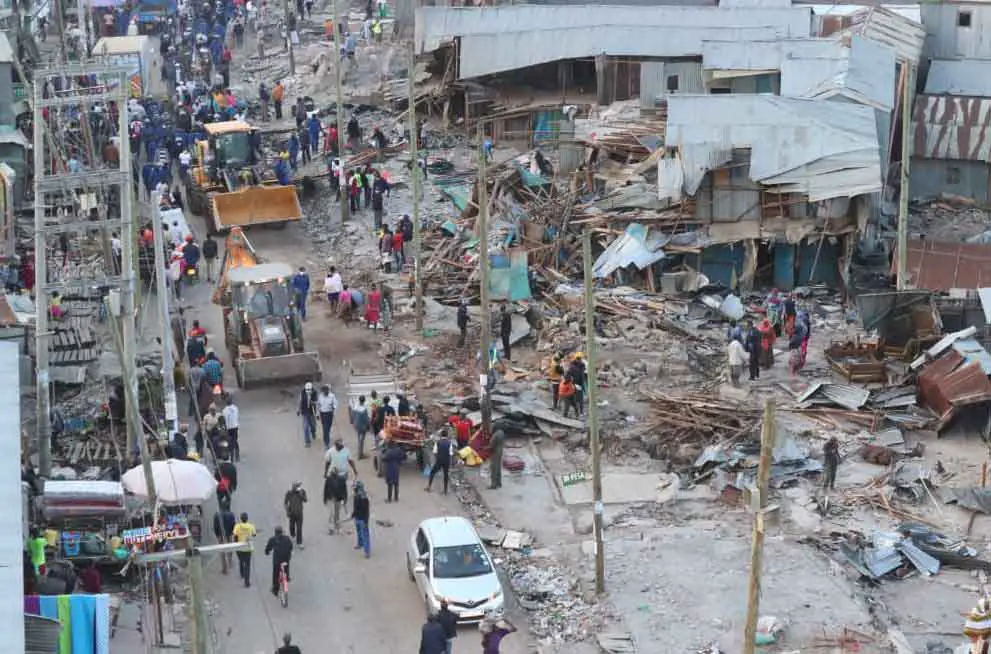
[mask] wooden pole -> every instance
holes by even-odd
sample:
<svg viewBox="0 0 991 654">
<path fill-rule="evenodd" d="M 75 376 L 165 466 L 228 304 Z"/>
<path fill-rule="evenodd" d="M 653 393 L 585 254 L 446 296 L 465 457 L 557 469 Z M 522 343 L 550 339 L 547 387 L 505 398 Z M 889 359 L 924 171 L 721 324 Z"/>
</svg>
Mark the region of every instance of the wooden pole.
<svg viewBox="0 0 991 654">
<path fill-rule="evenodd" d="M 487 169 L 487 160 L 484 145 L 484 133 L 480 123 L 478 130 L 478 174 L 476 179 L 478 186 L 478 204 L 479 212 L 478 221 L 480 278 L 481 330 L 480 350 L 481 354 L 483 378 L 487 381 L 490 369 L 491 318 L 489 284 L 488 286 L 489 266 Z M 490 394 L 486 391 L 482 395 L 481 407 L 483 432 L 488 438 L 492 435 Z"/>
<path fill-rule="evenodd" d="M 208 644 L 208 629 L 206 615 L 205 597 L 203 593 L 203 570 L 202 557 L 199 549 L 189 548 L 186 552 L 189 576 L 195 638 L 194 639 L 194 654 L 209 654 L 210 650 Z"/>
<path fill-rule="evenodd" d="M 583 233 L 584 303 L 585 312 L 587 379 L 588 414 L 587 421 L 589 431 L 593 482 L 593 528 L 595 543 L 595 570 L 596 592 L 600 594 L 605 591 L 605 582 L 603 532 L 603 513 L 601 469 L 601 450 L 597 417 L 597 385 L 596 372 L 597 360 L 594 321 L 595 303 L 592 270 L 591 237 L 589 229 L 585 229 Z"/>
<path fill-rule="evenodd" d="M 903 61 L 901 65 L 905 67 L 902 102 L 901 157 L 899 207 L 897 237 L 897 290 L 903 290 L 908 288 L 907 253 L 908 245 L 908 221 L 909 187 L 911 148 L 911 100 L 914 77 L 912 66 L 909 62 Z"/>
<path fill-rule="evenodd" d="M 764 521 L 770 472 L 775 435 L 775 407 L 773 399 L 767 399 L 765 403 L 762 429 L 761 450 L 756 488 L 758 494 L 752 535 L 751 566 L 748 589 L 747 616 L 743 647 L 744 654 L 754 654 L 757 625 L 759 612 L 760 586 L 765 528 Z"/>
<path fill-rule="evenodd" d="M 335 49 L 337 60 L 335 67 L 336 101 L 336 113 L 340 170 L 339 188 L 341 216 L 342 223 L 347 222 L 349 218 L 349 195 L 346 182 L 347 178 L 345 166 L 345 124 L 344 105 L 342 85 L 342 68 L 346 58 L 341 54 L 340 37 L 339 8 L 339 0 L 333 0 L 333 28 Z"/>
<path fill-rule="evenodd" d="M 418 146 L 418 132 L 416 116 L 415 87 L 415 67 L 416 61 L 414 44 L 411 39 L 409 49 L 408 98 L 409 106 L 408 110 L 410 135 L 412 198 L 412 208 L 414 251 L 413 280 L 415 287 L 415 325 L 418 333 L 422 333 L 424 317 L 423 292 L 423 285 L 420 278 L 421 266 L 422 238 L 420 220 L 420 192 L 421 176 L 418 164 L 419 155 Z"/>
<path fill-rule="evenodd" d="M 291 12 L 289 0 L 283 0 L 283 6 L 286 25 L 287 50 L 289 58 L 290 74 L 295 76 L 295 59 L 294 46 L 292 40 L 292 33 L 297 26 L 295 19 L 290 18 L 295 15 Z"/>
</svg>

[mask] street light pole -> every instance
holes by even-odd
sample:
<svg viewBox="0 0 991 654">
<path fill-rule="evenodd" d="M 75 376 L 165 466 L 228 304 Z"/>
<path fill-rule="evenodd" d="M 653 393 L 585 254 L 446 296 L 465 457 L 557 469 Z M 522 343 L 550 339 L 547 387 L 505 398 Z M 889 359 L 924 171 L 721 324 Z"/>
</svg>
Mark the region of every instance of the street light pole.
<svg viewBox="0 0 991 654">
<path fill-rule="evenodd" d="M 154 192 L 152 199 L 152 211 L 153 215 L 152 228 L 154 236 L 154 254 L 156 293 L 160 306 L 160 312 L 162 351 L 162 367 L 164 398 L 166 420 L 170 438 L 177 428 L 178 416 L 174 368 L 173 347 L 174 339 L 172 333 L 169 306 L 169 295 L 165 277 L 164 235 L 161 227 L 160 204 L 160 193 Z"/>
<path fill-rule="evenodd" d="M 911 137 L 910 130 L 912 89 L 913 83 L 913 67 L 908 61 L 904 61 L 900 64 L 906 68 L 903 77 L 902 103 L 901 156 L 899 206 L 897 234 L 896 286 L 898 290 L 904 290 L 908 288 L 907 254 L 908 246 L 908 217 Z"/>
</svg>

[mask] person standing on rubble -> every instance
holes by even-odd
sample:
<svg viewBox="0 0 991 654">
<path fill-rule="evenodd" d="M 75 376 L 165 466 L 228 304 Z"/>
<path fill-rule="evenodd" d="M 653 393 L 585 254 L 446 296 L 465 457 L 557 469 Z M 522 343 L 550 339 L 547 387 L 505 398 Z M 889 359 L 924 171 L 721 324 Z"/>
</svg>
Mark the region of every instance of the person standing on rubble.
<svg viewBox="0 0 991 654">
<path fill-rule="evenodd" d="M 512 315 L 508 310 L 506 304 L 502 304 L 500 308 L 500 320 L 499 325 L 500 335 L 503 347 L 504 354 L 507 361 L 511 361 L 511 348 L 510 339 L 512 331 Z"/>
<path fill-rule="evenodd" d="M 760 368 L 759 361 L 761 346 L 761 337 L 760 333 L 754 326 L 752 322 L 748 320 L 744 336 L 744 344 L 749 356 L 748 360 L 749 364 L 749 380 L 754 381 L 758 380 L 760 375 Z"/>
<path fill-rule="evenodd" d="M 566 373 L 570 375 L 575 386 L 575 402 L 577 406 L 579 416 L 583 415 L 584 401 L 586 394 L 587 382 L 586 365 L 584 361 L 582 352 L 579 352 L 574 355 Z"/>
<path fill-rule="evenodd" d="M 502 485 L 501 479 L 505 434 L 503 430 L 497 429 L 492 435 L 489 443 L 491 451 L 489 462 L 490 466 L 489 472 L 490 480 L 490 489 L 500 489 Z"/>
<path fill-rule="evenodd" d="M 469 322 L 469 316 L 466 298 L 462 298 L 459 303 L 457 314 L 457 325 L 460 335 L 458 345 L 460 347 L 464 347 L 466 343 L 467 330 L 467 326 Z"/>
<path fill-rule="evenodd" d="M 268 103 L 271 96 L 263 81 L 259 85 L 259 89 L 258 93 L 259 99 L 261 118 L 262 121 L 269 121 Z M 281 99 L 277 106 L 277 118 L 281 118 Z M 258 39 L 260 45 L 262 43 L 262 39 Z"/>
<path fill-rule="evenodd" d="M 840 462 L 839 445 L 837 438 L 833 435 L 826 443 L 823 448 L 824 458 L 824 464 L 823 487 L 827 492 L 834 489 L 837 470 Z"/>
<path fill-rule="evenodd" d="M 551 387 L 552 397 L 552 409 L 556 411 L 559 405 L 560 391 L 560 384 L 564 374 L 563 361 L 563 356 L 561 352 L 556 352 L 551 358 L 547 368 L 547 378 Z"/>
<path fill-rule="evenodd" d="M 728 365 L 729 375 L 731 384 L 735 387 L 739 386 L 741 376 L 744 363 L 746 359 L 746 350 L 741 342 L 738 338 L 732 338 L 727 347 Z"/>
<path fill-rule="evenodd" d="M 776 340 L 775 327 L 770 319 L 766 318 L 760 322 L 758 329 L 761 338 L 760 347 L 760 363 L 762 368 L 769 369 L 774 365 L 774 344 Z"/>
</svg>

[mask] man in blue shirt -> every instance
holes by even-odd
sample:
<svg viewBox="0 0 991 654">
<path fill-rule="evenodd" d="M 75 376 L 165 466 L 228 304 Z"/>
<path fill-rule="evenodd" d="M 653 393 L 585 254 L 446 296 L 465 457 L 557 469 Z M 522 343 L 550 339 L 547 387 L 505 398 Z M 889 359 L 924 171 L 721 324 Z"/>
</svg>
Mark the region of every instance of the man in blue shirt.
<svg viewBox="0 0 991 654">
<path fill-rule="evenodd" d="M 301 319 L 306 321 L 306 303 L 310 287 L 310 279 L 303 266 L 301 266 L 298 271 L 293 277 L 291 281 L 291 285 L 293 290 L 295 303 Z"/>
<path fill-rule="evenodd" d="M 223 371 L 221 362 L 217 358 L 215 353 L 211 349 L 207 354 L 206 360 L 201 367 L 203 371 L 207 383 L 211 386 L 221 385 L 223 378 Z"/>
</svg>

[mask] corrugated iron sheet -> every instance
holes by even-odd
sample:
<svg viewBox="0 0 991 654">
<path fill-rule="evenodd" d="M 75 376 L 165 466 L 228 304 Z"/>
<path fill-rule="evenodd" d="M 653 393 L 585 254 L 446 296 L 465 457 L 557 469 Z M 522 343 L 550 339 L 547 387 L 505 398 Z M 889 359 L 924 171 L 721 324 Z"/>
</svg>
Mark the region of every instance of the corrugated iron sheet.
<svg viewBox="0 0 991 654">
<path fill-rule="evenodd" d="M 951 95 L 991 97 L 991 61 L 969 60 L 950 61 L 946 60 L 933 60 L 926 78 L 925 93 L 933 95 L 949 94 Z"/>
<path fill-rule="evenodd" d="M 891 9 L 880 6 L 875 6 L 855 12 L 850 18 L 850 26 L 844 30 L 843 34 L 858 34 L 894 49 L 899 60 L 917 63 L 921 58 L 926 35 L 925 29 L 921 23 L 921 15 L 917 21 L 914 14 L 909 17 Z"/>
<path fill-rule="evenodd" d="M 656 233 L 649 238 L 647 228 L 641 224 L 633 223 L 627 227 L 626 232 L 611 243 L 595 262 L 593 266 L 593 275 L 597 278 L 607 277 L 618 269 L 633 265 L 642 270 L 653 263 L 659 261 L 664 258 L 665 254 L 662 248 L 668 241 L 667 237 Z"/>
<path fill-rule="evenodd" d="M 971 337 L 967 339 L 961 339 L 953 343 L 952 348 L 964 357 L 968 363 L 977 363 L 981 368 L 985 375 L 991 375 L 991 356 L 981 343 Z"/>
<path fill-rule="evenodd" d="M 937 291 L 948 291 L 954 288 L 975 289 L 991 285 L 991 246 L 965 243 L 909 240 L 908 244 L 907 263 L 911 286 L 916 288 Z M 892 270 L 894 274 L 897 260 L 897 254 L 893 259 Z"/>
<path fill-rule="evenodd" d="M 950 350 L 946 355 L 927 365 L 919 375 L 918 380 L 919 392 L 924 404 L 935 411 L 939 415 L 938 430 L 948 426 L 955 416 L 958 409 L 968 405 L 991 402 L 991 382 L 978 363 L 967 363 L 964 357 L 955 350 Z"/>
<path fill-rule="evenodd" d="M 921 157 L 939 159 L 991 162 L 991 98 L 952 96 L 939 96 L 921 95 L 916 98 L 913 114 L 913 155 Z"/>
</svg>

